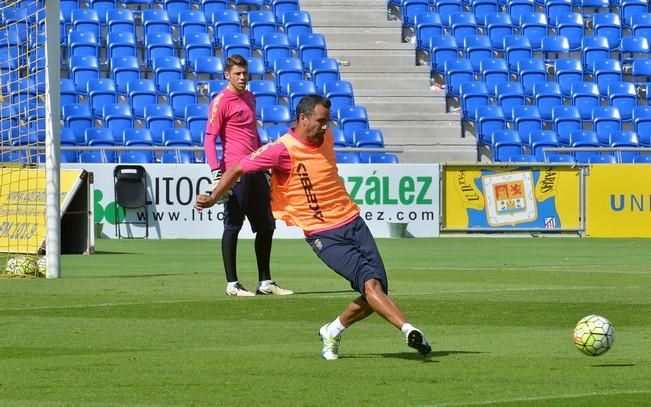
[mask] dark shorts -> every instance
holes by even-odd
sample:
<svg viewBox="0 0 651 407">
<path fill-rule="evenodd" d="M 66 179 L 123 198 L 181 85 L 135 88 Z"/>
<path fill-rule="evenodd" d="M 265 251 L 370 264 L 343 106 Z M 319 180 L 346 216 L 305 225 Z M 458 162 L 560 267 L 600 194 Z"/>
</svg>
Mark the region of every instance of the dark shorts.
<svg viewBox="0 0 651 407">
<path fill-rule="evenodd" d="M 241 230 L 245 216 L 249 220 L 253 232 L 271 230 L 275 229 L 275 221 L 272 214 L 270 206 L 270 189 L 265 175 L 261 172 L 244 174 L 232 189 L 232 194 L 225 205 L 224 215 L 224 230 Z"/>
<path fill-rule="evenodd" d="M 364 295 L 364 283 L 372 278 L 380 281 L 384 292 L 388 294 L 388 283 L 384 265 L 373 236 L 364 221 L 359 216 L 357 219 L 338 228 L 309 235 L 306 240 L 320 259 L 328 266 L 337 273 L 348 280 L 354 290 Z"/>
</svg>

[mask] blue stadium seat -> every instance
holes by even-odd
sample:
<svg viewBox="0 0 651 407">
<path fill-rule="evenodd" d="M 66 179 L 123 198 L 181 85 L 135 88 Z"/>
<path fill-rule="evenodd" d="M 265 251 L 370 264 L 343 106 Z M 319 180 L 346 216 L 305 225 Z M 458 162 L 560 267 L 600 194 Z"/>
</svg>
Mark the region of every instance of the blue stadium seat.
<svg viewBox="0 0 651 407">
<path fill-rule="evenodd" d="M 144 107 L 150 104 L 156 104 L 158 100 L 156 86 L 153 80 L 149 79 L 139 79 L 137 80 L 130 80 L 127 84 L 127 92 L 130 106 L 132 107 L 135 118 L 144 119 Z"/>
<path fill-rule="evenodd" d="M 316 87 L 316 91 L 321 94 L 323 94 L 324 85 L 326 82 L 340 80 L 340 74 L 338 60 L 331 58 L 323 58 L 319 59 L 314 59 L 310 61 L 310 69 L 309 67 L 310 76 Z"/>
<path fill-rule="evenodd" d="M 296 108 L 301 99 L 305 96 L 316 93 L 316 88 L 313 82 L 309 80 L 301 80 L 297 81 L 293 81 L 288 83 L 288 92 L 287 103 L 293 118 L 296 119 Z"/>
<path fill-rule="evenodd" d="M 504 37 L 503 41 L 504 57 L 508 64 L 509 70 L 514 73 L 517 72 L 517 64 L 520 59 L 526 59 L 533 58 L 533 51 L 530 43 L 527 37 L 516 35 Z"/>
<path fill-rule="evenodd" d="M 602 12 L 607 12 L 609 9 L 609 0 L 575 0 L 574 2 L 575 6 L 578 6 L 581 13 L 585 14 L 593 11 L 596 13 Z"/>
<path fill-rule="evenodd" d="M 309 69 L 309 64 L 312 59 L 316 59 L 327 58 L 327 49 L 325 37 L 321 34 L 317 33 L 303 33 L 298 36 L 297 41 L 297 46 L 299 59 L 302 61 L 304 69 Z"/>
<path fill-rule="evenodd" d="M 336 151 L 335 154 L 336 158 L 336 162 L 339 164 L 359 164 L 360 162 L 359 156 L 355 153 L 351 152 L 340 151 Z"/>
<path fill-rule="evenodd" d="M 292 54 L 288 36 L 284 33 L 275 32 L 264 34 L 261 39 L 262 55 L 266 70 L 271 72 L 274 68 L 274 61 L 278 59 L 284 59 L 292 57 Z"/>
<path fill-rule="evenodd" d="M 514 130 L 499 130 L 494 132 L 493 133 L 493 138 L 491 146 L 492 154 L 492 160 L 496 162 L 506 162 L 510 156 L 523 154 L 523 144 L 518 132 Z"/>
<path fill-rule="evenodd" d="M 536 157 L 537 161 L 544 162 L 546 161 L 546 157 L 550 154 L 546 152 L 546 149 L 553 148 L 559 148 L 560 146 L 557 135 L 553 130 L 533 130 L 529 136 L 529 150 L 532 155 Z"/>
<path fill-rule="evenodd" d="M 349 143 L 341 129 L 334 127 L 336 128 L 330 128 L 330 130 L 333 136 L 333 140 L 334 142 L 335 148 L 340 147 L 347 147 L 352 146 L 354 145 L 352 140 L 351 139 Z"/>
<path fill-rule="evenodd" d="M 369 128 L 367 129 L 359 129 L 352 132 L 352 136 L 353 146 L 359 148 L 384 148 L 384 140 L 383 133 L 378 129 L 373 129 Z"/>
<path fill-rule="evenodd" d="M 233 0 L 232 3 L 238 12 L 242 12 L 245 10 L 251 10 L 256 9 L 254 10 L 262 9 L 265 4 L 265 0 Z"/>
<path fill-rule="evenodd" d="M 594 131 L 580 130 L 574 130 L 570 135 L 569 146 L 575 148 L 596 148 L 601 146 L 597 135 Z M 593 151 L 574 151 L 573 154 L 576 161 L 582 163 L 588 162 L 588 157 L 596 153 Z"/>
<path fill-rule="evenodd" d="M 221 49 L 223 46 L 223 37 L 227 34 L 238 33 L 242 33 L 242 28 L 239 15 L 236 10 L 226 9 L 215 12 L 212 17 L 213 31 L 213 35 L 215 40 L 215 44 Z"/>
<path fill-rule="evenodd" d="M 249 39 L 247 35 L 243 33 L 226 33 L 222 38 L 222 47 L 224 55 L 224 59 L 226 59 L 233 55 L 238 54 L 245 57 L 249 57 L 252 56 L 252 50 L 251 45 Z"/>
<path fill-rule="evenodd" d="M 146 126 L 150 131 L 155 145 L 162 145 L 162 133 L 164 129 L 174 127 L 174 113 L 171 106 L 167 104 L 154 104 L 150 105 L 146 105 L 144 109 L 144 117 Z"/>
<path fill-rule="evenodd" d="M 101 25 L 99 15 L 96 10 L 90 9 L 86 9 L 78 8 L 71 11 L 71 21 L 72 31 L 81 31 L 92 32 L 97 36 L 98 40 L 101 39 Z"/>
<path fill-rule="evenodd" d="M 209 99 L 211 100 L 215 97 L 228 85 L 228 81 L 223 79 L 219 79 L 215 80 L 209 80 L 206 82 L 208 86 Z"/>
<path fill-rule="evenodd" d="M 175 22 L 179 21 L 179 16 L 183 10 L 190 10 L 191 6 L 190 0 L 163 0 L 163 7 L 167 12 L 171 22 Z"/>
<path fill-rule="evenodd" d="M 262 106 L 273 105 L 279 104 L 278 91 L 273 80 L 251 80 L 249 83 L 249 89 L 255 97 L 256 101 L 256 116 L 260 119 Z"/>
<path fill-rule="evenodd" d="M 140 146 L 154 146 L 154 141 L 151 132 L 148 128 L 130 128 L 124 130 L 122 144 L 129 147 Z"/>
<path fill-rule="evenodd" d="M 560 145 L 565 146 L 570 146 L 571 143 L 570 136 L 572 132 L 582 129 L 582 120 L 578 108 L 570 105 L 558 105 L 553 107 L 552 112 L 552 118 L 553 130 L 557 135 Z"/>
<path fill-rule="evenodd" d="M 520 22 L 520 18 L 522 15 L 535 12 L 535 5 L 533 0 L 507 0 L 506 5 L 506 9 L 508 13 L 511 17 L 514 22 Z"/>
<path fill-rule="evenodd" d="M 380 164 L 395 164 L 399 163 L 399 159 L 398 158 L 395 154 L 387 153 L 375 153 L 370 155 L 370 158 L 369 163 Z"/>
<path fill-rule="evenodd" d="M 573 155 L 569 154 L 548 154 L 546 157 L 546 162 L 553 163 L 575 164 L 576 162 L 574 159 Z"/>
<path fill-rule="evenodd" d="M 101 118 L 103 113 L 103 107 L 108 104 L 112 104 L 117 103 L 117 90 L 114 81 L 111 79 L 92 79 L 87 82 L 87 94 L 92 113 L 95 118 Z"/>
<path fill-rule="evenodd" d="M 78 102 L 77 91 L 74 83 L 71 79 L 63 78 L 60 81 L 60 102 L 62 107 L 67 104 L 76 103 Z"/>
<path fill-rule="evenodd" d="M 477 123 L 476 130 L 476 136 L 479 144 L 487 145 L 491 145 L 492 141 L 492 134 L 494 131 L 506 129 L 506 121 L 503 110 L 500 106 L 486 105 L 481 105 L 476 108 Z"/>
<path fill-rule="evenodd" d="M 465 82 L 460 85 L 460 98 L 461 104 L 462 120 L 476 121 L 477 117 L 475 111 L 478 106 L 490 104 L 490 97 L 487 86 L 484 82 L 474 81 Z"/>
<path fill-rule="evenodd" d="M 107 57 L 109 61 L 116 57 L 130 56 L 135 57 L 137 56 L 137 41 L 134 33 L 123 31 L 119 31 L 117 32 L 109 32 L 107 36 L 106 48 L 107 50 Z"/>
<path fill-rule="evenodd" d="M 430 38 L 430 47 L 429 51 L 430 59 L 430 72 L 436 72 L 443 73 L 445 61 L 451 59 L 455 59 L 459 57 L 458 46 L 457 42 L 453 36 L 445 35 L 441 36 L 435 36 Z"/>
<path fill-rule="evenodd" d="M 559 83 L 563 97 L 567 100 L 572 99 L 572 84 L 583 82 L 583 70 L 579 60 L 572 58 L 568 58 L 566 59 L 559 59 L 554 62 L 554 76 L 555 82 Z"/>
<path fill-rule="evenodd" d="M 470 60 L 473 69 L 475 73 L 480 73 L 480 63 L 482 59 L 493 58 L 492 46 L 489 37 L 484 35 L 476 35 L 472 34 L 467 36 L 463 39 L 464 55 L 466 59 Z"/>
<path fill-rule="evenodd" d="M 616 163 L 616 159 L 615 157 L 611 155 L 592 154 L 587 157 L 587 161 L 581 161 L 577 160 L 577 162 L 586 162 L 590 164 L 614 164 Z"/>
<path fill-rule="evenodd" d="M 513 107 L 513 115 L 514 119 L 512 128 L 517 131 L 518 131 L 524 141 L 529 140 L 532 132 L 544 129 L 543 128 L 543 122 L 538 109 L 536 106 L 526 105 Z"/>
<path fill-rule="evenodd" d="M 640 59 L 635 59 L 632 64 L 632 79 L 635 84 L 643 86 L 651 83 L 651 60 L 647 58 L 642 58 Z M 647 92 L 646 97 L 648 105 L 651 96 L 649 93 L 649 88 L 646 88 Z"/>
<path fill-rule="evenodd" d="M 70 66 L 71 78 L 74 82 L 79 94 L 86 95 L 87 83 L 90 79 L 99 79 L 100 73 L 99 62 L 97 58 L 92 56 L 72 56 L 70 59 Z"/>
<path fill-rule="evenodd" d="M 300 10 L 299 0 L 271 0 L 271 11 L 273 12 L 277 22 L 280 23 L 282 22 L 282 18 L 285 13 Z"/>
<path fill-rule="evenodd" d="M 259 127 L 257 129 L 259 138 L 262 144 L 268 144 L 270 141 L 268 133 L 266 129 L 267 128 Z M 335 146 L 336 148 L 336 143 Z"/>
<path fill-rule="evenodd" d="M 525 59 L 519 59 L 517 66 L 517 71 L 519 80 L 523 88 L 524 94 L 529 97 L 533 97 L 533 92 L 534 84 L 547 81 L 547 71 L 544 63 L 541 59 L 535 58 L 529 58 Z"/>
<path fill-rule="evenodd" d="M 289 129 L 288 125 L 281 124 L 279 125 L 269 125 L 264 128 L 267 132 L 270 143 L 276 140 L 283 135 L 287 133 Z"/>
<path fill-rule="evenodd" d="M 224 76 L 224 67 L 222 57 L 206 56 L 205 57 L 194 60 L 193 65 L 191 69 L 195 76 L 195 81 L 204 81 L 216 79 L 222 79 Z"/>
<path fill-rule="evenodd" d="M 277 31 L 277 25 L 274 14 L 269 10 L 252 10 L 247 14 L 248 18 L 249 37 L 252 47 L 258 49 L 262 48 L 261 40 L 263 35 L 269 33 L 273 33 Z"/>
<path fill-rule="evenodd" d="M 622 70 L 621 65 L 617 59 L 606 59 L 595 61 L 593 65 L 593 80 L 598 86 L 601 97 L 608 97 L 608 88 L 609 84 L 622 81 Z"/>
<path fill-rule="evenodd" d="M 555 19 L 556 34 L 568 38 L 570 51 L 579 51 L 581 48 L 581 41 L 584 36 L 585 23 L 583 17 L 580 13 L 564 12 L 556 15 Z"/>
<path fill-rule="evenodd" d="M 592 119 L 592 107 L 600 105 L 600 97 L 598 88 L 595 83 L 587 82 L 576 82 L 571 85 L 571 101 L 572 105 L 577 107 L 583 121 L 587 121 Z"/>
<path fill-rule="evenodd" d="M 184 10 L 180 11 L 178 18 L 179 38 L 183 38 L 191 34 L 200 33 L 208 33 L 208 23 L 205 15 L 203 11 L 191 9 L 189 10 Z"/>
<path fill-rule="evenodd" d="M 175 57 L 174 41 L 173 40 L 172 34 L 163 32 L 157 32 L 155 33 L 151 33 L 146 35 L 144 44 L 146 52 L 145 54 L 146 58 L 146 62 L 148 66 L 153 66 L 153 61 L 160 57 Z"/>
<path fill-rule="evenodd" d="M 416 49 L 426 52 L 429 52 L 430 38 L 443 35 L 444 33 L 443 24 L 440 15 L 434 12 L 429 12 L 416 15 L 414 19 L 415 29 Z"/>
<path fill-rule="evenodd" d="M 135 18 L 132 10 L 127 8 L 114 8 L 107 11 L 107 27 L 109 33 L 116 32 L 128 32 L 136 34 L 136 27 Z"/>
<path fill-rule="evenodd" d="M 637 133 L 640 146 L 647 147 L 651 147 L 651 106 L 639 106 L 634 108 L 632 116 L 633 124 L 633 130 Z"/>
<path fill-rule="evenodd" d="M 638 98 L 633 83 L 627 82 L 613 82 L 608 85 L 608 105 L 618 108 L 623 123 L 630 122 L 632 118 L 633 109 L 637 106 L 637 100 Z"/>
<path fill-rule="evenodd" d="M 521 106 L 525 104 L 525 94 L 522 85 L 518 82 L 504 82 L 496 84 L 495 92 L 497 105 L 503 108 L 505 119 L 510 122 L 514 122 L 513 108 L 517 106 Z"/>
<path fill-rule="evenodd" d="M 515 155 L 510 155 L 508 158 L 508 162 L 513 163 L 534 163 L 538 161 L 536 157 L 532 155 L 528 154 L 513 154 Z"/>
<path fill-rule="evenodd" d="M 485 59 L 480 62 L 481 80 L 484 84 L 485 82 L 491 96 L 495 96 L 495 88 L 496 84 L 510 80 L 510 75 L 507 63 L 503 58 L 492 58 L 490 59 Z"/>
<path fill-rule="evenodd" d="M 623 131 L 610 133 L 610 147 L 627 148 L 632 148 L 639 149 L 640 146 L 637 134 L 634 131 L 627 130 Z M 639 156 L 639 151 L 626 151 L 620 150 L 614 152 L 613 156 L 617 157 L 617 161 L 623 163 L 630 163 L 634 162 L 635 157 Z"/>
<path fill-rule="evenodd" d="M 620 49 L 619 48 L 622 36 L 622 24 L 619 15 L 614 13 L 597 13 L 592 15 L 592 34 L 596 36 L 602 36 L 606 38 L 611 51 Z"/>
<path fill-rule="evenodd" d="M 264 63 L 263 59 L 260 57 L 254 56 L 246 57 L 248 66 L 248 74 L 250 80 L 257 79 L 265 79 L 267 72 Z"/>
<path fill-rule="evenodd" d="M 623 69 L 625 69 L 625 65 L 631 65 L 635 59 L 648 59 L 651 53 L 649 41 L 647 37 L 625 36 L 621 39 L 620 46 L 620 53 L 619 60 L 622 65 Z"/>
<path fill-rule="evenodd" d="M 449 15 L 449 23 L 448 23 L 450 35 L 454 37 L 458 44 L 463 44 L 466 36 L 478 34 L 478 27 L 476 19 L 472 13 L 464 12 L 459 12 L 457 13 L 453 13 Z"/>
<path fill-rule="evenodd" d="M 153 136 L 149 129 L 143 128 L 131 128 L 124 131 L 124 145 L 129 148 L 118 156 L 118 162 L 136 162 L 151 163 L 155 162 L 155 153 L 150 150 L 138 150 L 135 148 L 139 146 L 146 147 L 150 147 L 155 145 L 155 141 Z"/>
<path fill-rule="evenodd" d="M 128 91 L 127 86 L 130 81 L 140 79 L 140 68 L 137 56 L 123 56 L 110 59 L 111 72 L 111 76 L 116 85 L 116 89 L 120 95 L 127 95 Z"/>
<path fill-rule="evenodd" d="M 541 44 L 542 40 L 547 34 L 547 30 L 548 24 L 546 15 L 543 13 L 536 12 L 532 13 L 525 13 L 520 16 L 519 25 L 520 26 L 519 30 L 519 34 L 528 38 L 533 50 L 537 51 L 541 49 Z"/>
<path fill-rule="evenodd" d="M 352 82 L 337 80 L 339 81 L 329 81 L 324 84 L 323 93 L 331 102 L 331 120 L 339 121 L 339 111 L 341 108 L 355 105 L 355 103 Z"/>
<path fill-rule="evenodd" d="M 260 120 L 263 127 L 267 127 L 270 125 L 276 125 L 288 127 L 291 125 L 291 114 L 289 108 L 285 105 L 268 105 L 262 107 L 260 116 Z"/>
<path fill-rule="evenodd" d="M 98 15 L 101 24 L 107 24 L 108 21 L 107 16 L 107 12 L 112 9 L 116 7 L 114 0 L 90 0 L 90 8 L 96 11 Z"/>
<path fill-rule="evenodd" d="M 355 131 L 367 129 L 370 127 L 367 111 L 363 106 L 347 106 L 339 109 L 338 127 L 343 131 L 346 138 L 351 138 Z"/>
<path fill-rule="evenodd" d="M 622 126 L 620 112 L 616 107 L 608 106 L 594 106 L 592 114 L 593 129 L 596 133 L 599 140 L 603 140 L 603 145 L 608 142 L 610 133 L 620 131 Z"/>
<path fill-rule="evenodd" d="M 462 0 L 435 0 L 435 8 L 439 15 L 442 21 L 446 28 L 449 28 L 449 19 L 450 15 L 454 13 L 458 13 L 463 11 L 462 4 Z"/>
<path fill-rule="evenodd" d="M 144 38 L 146 38 L 150 35 L 158 33 L 171 33 L 171 22 L 167 11 L 162 9 L 148 9 L 142 11 L 141 18 Z"/>
<path fill-rule="evenodd" d="M 183 79 L 183 73 L 184 71 L 179 58 L 175 57 L 159 57 L 154 60 L 152 65 L 154 74 L 154 80 L 159 94 L 163 94 L 167 93 L 167 84 L 171 81 Z"/>
<path fill-rule="evenodd" d="M 198 32 L 193 33 L 189 33 L 184 36 L 182 42 L 184 51 L 185 67 L 189 69 L 193 69 L 197 61 L 204 61 L 205 59 L 213 56 L 213 51 L 212 42 L 208 33 Z"/>
<path fill-rule="evenodd" d="M 552 65 L 556 59 L 569 58 L 570 54 L 570 46 L 569 41 L 566 37 L 558 35 L 551 36 L 546 36 L 541 39 L 541 50 L 543 59 L 546 64 Z"/>
<path fill-rule="evenodd" d="M 294 11 L 290 11 L 283 14 L 281 23 L 283 30 L 288 36 L 290 43 L 293 48 L 297 48 L 298 44 L 297 42 L 300 35 L 314 32 L 313 31 L 312 26 L 311 16 L 308 11 L 299 10 Z"/>
<path fill-rule="evenodd" d="M 651 164 L 651 155 L 638 155 L 633 158 L 633 163 L 638 164 Z"/>
<path fill-rule="evenodd" d="M 106 163 L 105 158 L 100 150 L 93 150 L 89 151 L 82 151 L 78 156 L 78 163 Z M 72 161 L 67 161 L 70 162 Z"/>
<path fill-rule="evenodd" d="M 167 147 L 192 147 L 193 145 L 192 138 L 189 130 L 184 128 L 168 128 L 163 131 L 163 145 Z M 195 159 L 194 152 L 190 150 L 178 150 L 176 151 L 165 151 L 161 160 L 161 162 L 178 163 L 195 163 Z"/>
<path fill-rule="evenodd" d="M 429 4 L 428 0 L 403 0 L 401 4 L 401 17 L 403 25 L 409 27 L 415 27 L 415 16 L 419 14 L 429 12 Z"/>
<path fill-rule="evenodd" d="M 608 44 L 608 40 L 604 37 L 596 36 L 586 36 L 582 38 L 581 47 L 582 52 L 581 55 L 584 72 L 592 72 L 592 68 L 595 61 L 610 59 L 610 49 Z"/>
<path fill-rule="evenodd" d="M 0 142 L 3 144 L 8 144 L 12 138 L 17 137 L 17 131 L 19 124 L 19 117 L 18 113 L 14 107 L 9 105 L 0 105 Z M 62 112 L 62 119 L 63 117 L 63 110 Z"/>
<path fill-rule="evenodd" d="M 563 104 L 563 97 L 559 85 L 554 82 L 541 82 L 534 85 L 534 101 L 540 112 L 541 116 L 544 121 L 552 121 L 552 110 L 554 106 Z"/>
<path fill-rule="evenodd" d="M 61 163 L 74 163 L 78 162 L 78 152 L 74 150 L 63 149 L 66 147 L 73 147 L 77 146 L 76 138 L 73 129 L 66 127 L 62 127 L 60 135 L 60 147 L 61 145 L 60 157 Z"/>
<path fill-rule="evenodd" d="M 507 36 L 511 36 L 514 32 L 512 19 L 507 13 L 491 13 L 484 16 L 484 20 L 485 32 L 490 38 L 494 50 L 499 51 L 503 51 L 503 39 Z"/>
<path fill-rule="evenodd" d="M 641 14 L 636 14 L 631 16 L 630 21 L 630 35 L 638 37 L 651 38 L 651 13 L 647 13 Z"/>
<path fill-rule="evenodd" d="M 185 120 L 186 126 L 190 131 L 191 137 L 194 145 L 203 145 L 203 135 L 205 131 L 208 118 L 208 104 L 192 104 L 185 107 Z"/>
<path fill-rule="evenodd" d="M 155 161 L 154 154 L 150 151 L 127 150 L 120 153 L 118 157 L 118 162 L 121 163 L 154 163 Z"/>
<path fill-rule="evenodd" d="M 445 61 L 444 75 L 445 75 L 446 92 L 447 96 L 460 97 L 460 86 L 463 82 L 474 81 L 474 72 L 470 61 L 464 58 L 458 58 L 456 59 L 452 59 Z"/>
<path fill-rule="evenodd" d="M 95 147 L 103 147 L 107 146 L 112 147 L 116 146 L 114 135 L 112 130 L 108 128 L 88 128 L 85 132 L 85 145 Z M 115 157 L 116 155 L 114 150 L 109 150 L 99 149 L 104 157 L 104 162 L 115 162 Z"/>
<path fill-rule="evenodd" d="M 302 61 L 296 58 L 277 59 L 274 64 L 274 76 L 277 89 L 280 96 L 287 96 L 287 84 L 292 81 L 297 80 L 303 80 L 304 78 Z"/>
<path fill-rule="evenodd" d="M 77 56 L 86 56 L 99 57 L 99 40 L 96 34 L 92 32 L 76 31 L 68 32 L 68 57 Z"/>
<path fill-rule="evenodd" d="M 649 13 L 649 5 L 647 0 L 621 0 L 619 11 L 624 28 L 633 28 L 633 17 L 637 15 L 641 15 Z M 637 35 L 637 33 L 633 33 L 633 35 Z"/>
<path fill-rule="evenodd" d="M 85 104 L 70 104 L 62 106 L 62 117 L 65 126 L 72 129 L 76 138 L 76 142 L 80 145 L 84 143 L 84 133 L 86 128 L 93 127 L 93 116 L 89 105 Z"/>
<path fill-rule="evenodd" d="M 171 105 L 175 119 L 183 119 L 185 116 L 185 109 L 187 105 L 191 105 L 197 103 L 197 89 L 194 81 L 187 79 L 171 80 L 167 84 L 167 102 Z"/>
<path fill-rule="evenodd" d="M 133 127 L 134 123 L 134 119 L 132 110 L 130 106 L 126 104 L 108 104 L 104 106 L 102 114 L 104 125 L 104 127 L 111 129 L 115 137 L 120 137 L 120 142 L 122 142 L 122 135 L 125 129 Z"/>
<path fill-rule="evenodd" d="M 475 16 L 480 27 L 485 28 L 486 16 L 492 14 L 499 13 L 500 9 L 498 0 L 471 0 L 470 5 L 470 9 Z"/>
</svg>

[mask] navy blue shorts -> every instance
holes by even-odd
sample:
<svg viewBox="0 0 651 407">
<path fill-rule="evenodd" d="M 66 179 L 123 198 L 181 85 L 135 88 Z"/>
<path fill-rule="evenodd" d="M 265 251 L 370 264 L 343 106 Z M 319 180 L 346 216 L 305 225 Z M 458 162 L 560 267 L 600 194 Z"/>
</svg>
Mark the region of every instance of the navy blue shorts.
<svg viewBox="0 0 651 407">
<path fill-rule="evenodd" d="M 338 228 L 309 235 L 306 240 L 320 259 L 334 271 L 349 281 L 353 289 L 364 296 L 364 283 L 372 278 L 380 281 L 384 292 L 388 294 L 388 283 L 385 268 L 374 238 L 363 219 L 359 217 L 357 219 Z"/>
<path fill-rule="evenodd" d="M 224 230 L 241 230 L 245 216 L 249 220 L 253 232 L 262 231 L 266 231 L 275 229 L 275 221 L 273 217 L 270 205 L 270 188 L 265 175 L 261 172 L 256 172 L 243 175 L 232 189 L 232 194 L 225 205 L 224 216 Z"/>
</svg>

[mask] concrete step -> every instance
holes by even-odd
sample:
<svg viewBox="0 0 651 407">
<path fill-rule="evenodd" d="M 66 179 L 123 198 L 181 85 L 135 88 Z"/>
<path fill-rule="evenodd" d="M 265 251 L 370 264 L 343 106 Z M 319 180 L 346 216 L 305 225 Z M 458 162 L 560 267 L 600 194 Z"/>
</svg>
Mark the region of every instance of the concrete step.
<svg viewBox="0 0 651 407">
<path fill-rule="evenodd" d="M 366 107 L 370 120 L 401 120 L 405 121 L 422 120 L 429 121 L 454 120 L 458 118 L 458 115 L 445 113 L 445 104 L 438 103 L 434 100 L 427 100 L 423 101 L 422 98 L 389 98 L 367 97 L 356 97 L 355 104 Z"/>
<path fill-rule="evenodd" d="M 387 0 L 330 0 L 326 2 L 319 0 L 300 0 L 301 9 L 308 9 L 308 10 L 320 8 L 331 9 L 339 9 L 347 7 L 362 8 L 368 7 L 369 8 L 382 8 L 386 9 Z"/>
<path fill-rule="evenodd" d="M 400 162 L 405 163 L 441 163 L 446 162 L 469 163 L 473 163 L 477 161 L 477 149 L 470 147 L 455 147 L 445 148 L 441 147 L 434 149 L 428 149 L 420 147 L 417 149 L 403 148 L 402 152 L 398 154 Z"/>
<path fill-rule="evenodd" d="M 369 27 L 392 27 L 401 26 L 401 24 L 389 19 L 387 14 L 386 7 L 380 7 L 370 6 L 367 8 L 361 8 L 357 7 L 336 8 L 318 8 L 314 7 L 304 8 L 310 12 L 313 29 L 317 32 L 319 27 L 358 27 L 362 28 Z"/>
<path fill-rule="evenodd" d="M 414 49 L 414 45 L 400 42 L 400 31 L 391 30 L 393 31 L 380 33 L 359 31 L 360 32 L 330 32 L 318 31 L 325 36 L 328 49 L 328 51 L 341 50 L 372 50 L 377 49 L 386 51 L 399 50 L 409 51 Z"/>
<path fill-rule="evenodd" d="M 354 72 L 359 73 L 410 73 L 421 72 L 429 76 L 429 67 L 426 65 L 415 65 L 414 50 L 403 50 L 387 52 L 380 50 L 332 50 L 328 49 L 328 56 L 339 60 L 341 64 L 340 69 L 342 73 Z"/>
<path fill-rule="evenodd" d="M 349 81 L 353 84 L 356 96 L 404 96 L 431 97 L 444 98 L 444 92 L 437 88 L 431 88 L 429 80 L 429 72 L 416 72 L 400 74 L 380 72 L 376 73 L 367 73 L 347 72 L 342 75 L 342 79 Z"/>
</svg>

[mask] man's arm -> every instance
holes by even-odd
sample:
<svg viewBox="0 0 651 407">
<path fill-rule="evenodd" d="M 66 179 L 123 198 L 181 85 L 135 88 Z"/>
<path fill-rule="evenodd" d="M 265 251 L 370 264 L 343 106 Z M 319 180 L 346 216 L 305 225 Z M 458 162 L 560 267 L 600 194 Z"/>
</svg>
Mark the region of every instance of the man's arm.
<svg viewBox="0 0 651 407">
<path fill-rule="evenodd" d="M 194 208 L 200 211 L 205 208 L 209 208 L 215 205 L 219 199 L 221 197 L 227 193 L 235 184 L 240 177 L 244 172 L 240 163 L 237 163 L 222 174 L 221 180 L 210 194 L 197 195 Z"/>
</svg>

